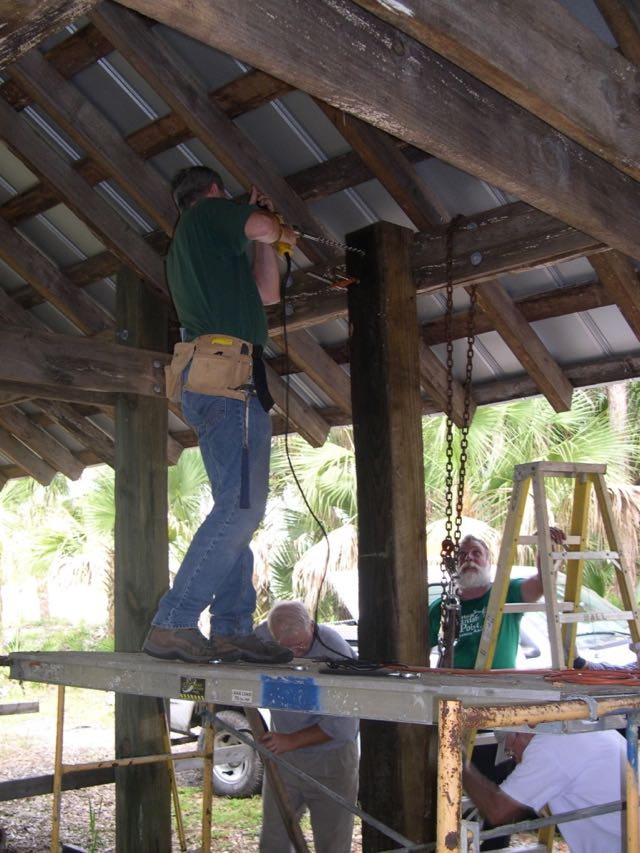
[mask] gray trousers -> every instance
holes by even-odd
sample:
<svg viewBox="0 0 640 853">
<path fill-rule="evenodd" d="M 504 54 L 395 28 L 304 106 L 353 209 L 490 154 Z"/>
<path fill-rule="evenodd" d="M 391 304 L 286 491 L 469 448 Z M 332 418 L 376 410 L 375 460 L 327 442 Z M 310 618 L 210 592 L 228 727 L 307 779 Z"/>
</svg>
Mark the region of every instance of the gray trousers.
<svg viewBox="0 0 640 853">
<path fill-rule="evenodd" d="M 318 790 L 315 786 L 300 779 L 277 766 L 297 817 L 301 817 L 306 805 L 310 814 L 316 853 L 350 853 L 352 840 L 354 818 L 353 814 Z M 306 773 L 355 805 L 358 789 L 359 758 L 357 744 L 351 742 L 335 749 L 306 752 L 292 751 L 281 756 L 287 762 Z M 277 806 L 271 786 L 265 772 L 263 786 L 263 819 L 260 840 L 260 853 L 293 853 L 294 849 L 289 840 Z"/>
</svg>

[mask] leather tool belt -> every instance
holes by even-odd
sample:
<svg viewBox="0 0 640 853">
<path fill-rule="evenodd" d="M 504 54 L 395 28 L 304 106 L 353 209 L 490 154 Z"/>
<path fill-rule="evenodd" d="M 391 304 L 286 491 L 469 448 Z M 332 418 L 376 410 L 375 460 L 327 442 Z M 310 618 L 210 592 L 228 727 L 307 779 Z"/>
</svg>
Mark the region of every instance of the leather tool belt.
<svg viewBox="0 0 640 853">
<path fill-rule="evenodd" d="M 165 368 L 166 389 L 167 397 L 174 402 L 180 402 L 182 389 L 214 396 L 223 396 L 241 400 L 246 399 L 247 392 L 254 391 L 251 382 L 253 370 L 253 345 L 236 337 L 220 334 L 208 334 L 199 337 L 189 342 L 177 343 L 174 348 L 173 360 Z M 184 370 L 189 366 L 189 370 L 187 378 L 183 385 Z"/>
</svg>

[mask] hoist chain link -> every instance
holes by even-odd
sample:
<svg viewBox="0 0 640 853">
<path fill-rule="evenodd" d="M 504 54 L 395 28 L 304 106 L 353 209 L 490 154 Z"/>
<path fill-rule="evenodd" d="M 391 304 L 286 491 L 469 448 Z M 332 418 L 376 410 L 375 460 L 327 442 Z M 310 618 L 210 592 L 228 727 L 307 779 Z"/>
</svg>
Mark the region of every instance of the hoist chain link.
<svg viewBox="0 0 640 853">
<path fill-rule="evenodd" d="M 469 288 L 470 304 L 467 326 L 467 342 L 465 375 L 463 387 L 463 415 L 461 433 L 459 469 L 455 507 L 456 513 L 453 520 L 453 328 L 453 238 L 461 217 L 457 216 L 449 224 L 446 236 L 446 300 L 445 323 L 447 387 L 446 404 L 445 525 L 445 538 L 442 543 L 441 554 L 441 619 L 438 640 L 440 666 L 452 667 L 454 662 L 454 650 L 460 631 L 460 601 L 458 591 L 457 561 L 461 530 L 468 449 L 468 432 L 470 424 L 473 352 L 475 339 L 474 326 L 476 302 L 476 286 Z"/>
</svg>

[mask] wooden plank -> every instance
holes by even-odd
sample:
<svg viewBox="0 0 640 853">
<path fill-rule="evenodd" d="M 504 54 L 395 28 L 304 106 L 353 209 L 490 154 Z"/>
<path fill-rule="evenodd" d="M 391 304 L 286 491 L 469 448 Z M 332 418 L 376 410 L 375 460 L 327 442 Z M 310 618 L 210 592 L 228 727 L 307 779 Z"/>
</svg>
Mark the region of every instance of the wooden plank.
<svg viewBox="0 0 640 853">
<path fill-rule="evenodd" d="M 314 381 L 335 404 L 347 414 L 351 416 L 351 392 L 349 375 L 338 365 L 311 334 L 305 330 L 287 334 L 286 343 L 284 338 L 278 337 L 275 342 L 282 348 L 286 347 L 292 361 L 300 367 L 301 371 Z"/>
<path fill-rule="evenodd" d="M 529 323 L 550 318 L 586 311 L 615 304 L 613 297 L 598 280 L 588 283 L 568 286 L 560 289 L 556 288 L 517 299 L 515 303 L 523 316 Z M 440 317 L 423 325 L 421 331 L 425 343 L 432 346 L 446 341 L 444 319 Z M 454 341 L 465 336 L 468 323 L 468 311 L 458 311 L 452 318 L 452 334 Z M 476 334 L 480 334 L 495 330 L 493 322 L 489 317 L 480 312 L 476 316 L 474 323 Z M 338 348 L 328 348 L 332 357 L 340 363 L 341 358 L 338 354 Z"/>
<path fill-rule="evenodd" d="M 297 431 L 311 446 L 318 447 L 324 444 L 330 427 L 323 418 L 292 389 L 288 387 L 286 382 L 266 363 L 266 372 L 269 389 L 275 404 L 289 422 L 289 432 Z"/>
<path fill-rule="evenodd" d="M 321 101 L 315 101 L 332 122 L 341 134 L 369 167 L 374 175 L 396 201 L 415 226 L 420 230 L 428 229 L 434 225 L 446 223 L 450 217 L 448 212 L 436 194 L 430 191 L 406 157 L 401 152 L 393 139 L 387 134 L 353 116 L 336 109 Z"/>
<path fill-rule="evenodd" d="M 0 802 L 3 802 L 52 793 L 53 787 L 53 774 L 47 774 L 41 776 L 3 781 L 0 782 Z M 65 772 L 62 779 L 62 790 L 76 790 L 115 782 L 115 770 L 112 766 L 90 770 L 74 771 Z"/>
<path fill-rule="evenodd" d="M 468 4 L 462 0 L 432 0 L 428 3 L 412 0 L 396 5 L 379 0 L 355 0 L 358 4 L 459 66 L 569 137 L 636 179 L 640 178 L 640 112 L 637 108 L 636 72 L 631 64 L 555 0 L 538 0 L 534 5 L 525 0 L 498 0 L 475 6 L 470 16 Z"/>
<path fill-rule="evenodd" d="M 479 286 L 476 290 L 478 305 L 489 318 L 497 331 L 557 413 L 570 410 L 573 388 L 551 354 L 527 321 L 504 287 L 498 280 L 494 279 Z"/>
<path fill-rule="evenodd" d="M 423 339 L 419 339 L 418 345 L 419 359 L 420 383 L 424 390 L 438 407 L 446 414 L 448 402 L 447 372 L 445 366 L 425 343 Z M 451 416 L 453 423 L 460 428 L 464 425 L 464 391 L 460 382 L 453 377 L 452 382 L 452 409 Z M 475 402 L 471 398 L 469 412 L 469 423 L 471 422 L 475 409 Z"/>
<path fill-rule="evenodd" d="M 58 471 L 62 472 L 68 478 L 74 480 L 78 479 L 85 467 L 61 444 L 48 433 L 33 423 L 30 419 L 16 407 L 0 407 L 0 425 L 36 453 Z"/>
<path fill-rule="evenodd" d="M 0 217 L 0 257 L 34 288 L 46 301 L 54 306 L 83 332 L 90 334 L 113 327 L 113 319 L 107 311 L 87 293 L 80 290 L 50 261 L 4 221 Z"/>
<path fill-rule="evenodd" d="M 60 30 L 67 24 L 87 13 L 99 0 L 4 0 L 2 12 L 3 27 L 0 31 L 0 68 L 14 60 L 51 34 Z"/>
<path fill-rule="evenodd" d="M 39 702 L 28 702 L 6 703 L 0 704 L 0 715 L 11 715 L 39 712 Z"/>
<path fill-rule="evenodd" d="M 589 256 L 589 262 L 594 268 L 606 290 L 608 291 L 635 335 L 640 339 L 640 279 L 633 263 L 630 259 L 617 252 L 608 252 L 597 255 Z"/>
<path fill-rule="evenodd" d="M 423 455 L 420 416 L 417 316 L 409 263 L 410 231 L 385 223 L 380 223 L 348 237 L 349 243 L 366 251 L 362 282 L 350 286 L 348 293 L 352 339 L 352 391 L 359 527 L 360 655 L 367 660 L 393 659 L 427 661 L 427 607 L 424 571 L 426 554 Z M 363 722 L 361 728 L 360 800 L 364 809 L 418 843 L 426 839 L 424 809 L 433 779 L 426 771 L 429 731 Z M 363 843 L 380 850 L 384 845 L 377 830 L 363 828 Z M 387 758 L 381 765 L 379 757 L 383 752 Z"/>
<path fill-rule="evenodd" d="M 125 5 L 214 46 L 384 130 L 516 196 L 631 257 L 640 255 L 640 186 L 633 179 L 563 135 L 537 117 L 409 37 L 350 2 L 306 0 L 238 0 L 230 17 L 225 0 L 194 0 L 186 7 L 177 0 L 125 0 Z M 282 44 L 304 46 L 303 53 L 282 50 Z M 344 86 L 344 73 L 349 68 L 349 87 Z"/>
<path fill-rule="evenodd" d="M 595 0 L 595 3 L 616 40 L 623 55 L 635 64 L 640 65 L 640 17 L 638 13 L 637 4 L 633 5 L 635 0 L 610 0 Z"/>
<path fill-rule="evenodd" d="M 116 47 L 186 123 L 198 139 L 203 142 L 238 181 L 247 189 L 254 184 L 268 195 L 288 222 L 297 224 L 304 232 L 330 237 L 323 226 L 309 211 L 306 206 L 292 191 L 258 147 L 230 120 L 222 110 L 210 101 L 204 88 L 162 36 L 142 24 L 139 18 L 127 10 L 110 2 L 106 2 L 93 12 L 91 19 L 109 38 Z M 313 262 L 326 259 L 334 254 L 318 244 L 307 242 L 300 248 Z"/>
<path fill-rule="evenodd" d="M 100 429 L 74 407 L 65 403 L 54 400 L 35 399 L 33 402 L 45 413 L 51 417 L 57 424 L 65 430 L 83 446 L 89 448 L 96 462 L 102 462 L 114 466 L 115 455 L 113 439 Z M 78 454 L 78 456 L 82 459 L 82 454 Z"/>
<path fill-rule="evenodd" d="M 76 336 L 41 333 L 33 330 L 0 326 L 0 379 L 29 382 L 52 388 L 62 383 L 81 389 L 106 392 L 135 393 L 157 398 L 164 397 L 164 381 L 163 366 L 171 359 L 167 354 L 148 351 L 133 352 L 126 347 Z"/>
<path fill-rule="evenodd" d="M 20 441 L 16 440 L 7 430 L 0 428 L 0 452 L 11 459 L 21 467 L 24 471 L 35 479 L 42 485 L 47 487 L 57 472 L 51 466 L 34 453 Z"/>
<path fill-rule="evenodd" d="M 71 167 L 37 133 L 24 118 L 15 112 L 4 100 L 0 98 L 0 121 L 2 135 L 7 143 L 18 156 L 27 160 L 35 172 L 51 183 L 64 201 L 113 252 L 126 264 L 132 265 L 148 282 L 151 287 L 168 299 L 168 291 L 165 283 L 162 259 L 126 223 L 107 202 L 103 201 Z"/>
<path fill-rule="evenodd" d="M 115 649 L 119 652 L 136 652 L 141 648 L 161 595 L 169 586 L 167 508 L 167 400 L 120 394 L 116 405 L 115 524 L 114 538 L 115 560 Z M 171 850 L 171 818 L 169 777 L 164 764 L 156 764 L 116 770 L 116 847 L 123 850 L 155 850 L 164 853 Z M 125 351 L 132 357 L 139 355 L 138 348 L 167 349 L 167 306 L 159 301 L 130 270 L 122 270 L 118 277 L 116 311 L 118 326 L 129 331 Z M 165 753 L 165 721 L 161 699 L 116 693 L 115 739 L 116 758 Z"/>
<path fill-rule="evenodd" d="M 39 105 L 94 159 L 100 164 L 107 174 L 120 183 L 129 194 L 161 227 L 168 235 L 172 235 L 177 215 L 171 196 L 170 185 L 153 166 L 136 155 L 113 124 L 74 86 L 65 79 L 38 51 L 34 49 L 8 68 L 10 74 L 21 83 Z"/>
</svg>

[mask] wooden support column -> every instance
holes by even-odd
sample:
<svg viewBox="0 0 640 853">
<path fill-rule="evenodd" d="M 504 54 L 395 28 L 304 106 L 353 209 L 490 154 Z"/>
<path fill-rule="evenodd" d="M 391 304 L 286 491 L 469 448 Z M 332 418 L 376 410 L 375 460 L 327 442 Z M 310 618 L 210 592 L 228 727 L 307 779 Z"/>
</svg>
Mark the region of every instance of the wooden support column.
<svg viewBox="0 0 640 853">
<path fill-rule="evenodd" d="M 118 395 L 115 412 L 116 434 L 115 495 L 116 514 L 115 533 L 115 652 L 136 652 L 140 650 L 160 596 L 168 586 L 167 477 L 166 453 L 167 439 L 167 401 L 161 389 L 157 399 L 133 394 Z M 165 764 L 153 764 L 116 769 L 116 848 L 119 853 L 171 853 L 171 820 L 169 775 Z M 117 282 L 117 325 L 120 341 L 130 346 L 165 351 L 167 346 L 167 309 L 143 282 L 129 270 L 120 270 Z M 116 758 L 165 753 L 160 699 L 116 693 Z"/>
<path fill-rule="evenodd" d="M 361 280 L 348 288 L 350 318 L 352 325 L 351 354 L 352 399 L 358 500 L 359 536 L 359 649 L 361 658 L 377 661 L 393 659 L 425 666 L 427 658 L 427 595 L 424 487 L 416 294 L 409 266 L 409 247 L 412 235 L 408 229 L 381 222 L 349 236 L 349 243 L 365 251 L 363 262 L 349 252 L 350 272 Z M 417 843 L 429 839 L 428 803 L 436 781 L 427 765 L 429 728 L 363 720 L 360 797 L 363 809 Z M 389 838 L 363 824 L 363 849 L 367 852 L 389 849 Z"/>
</svg>

